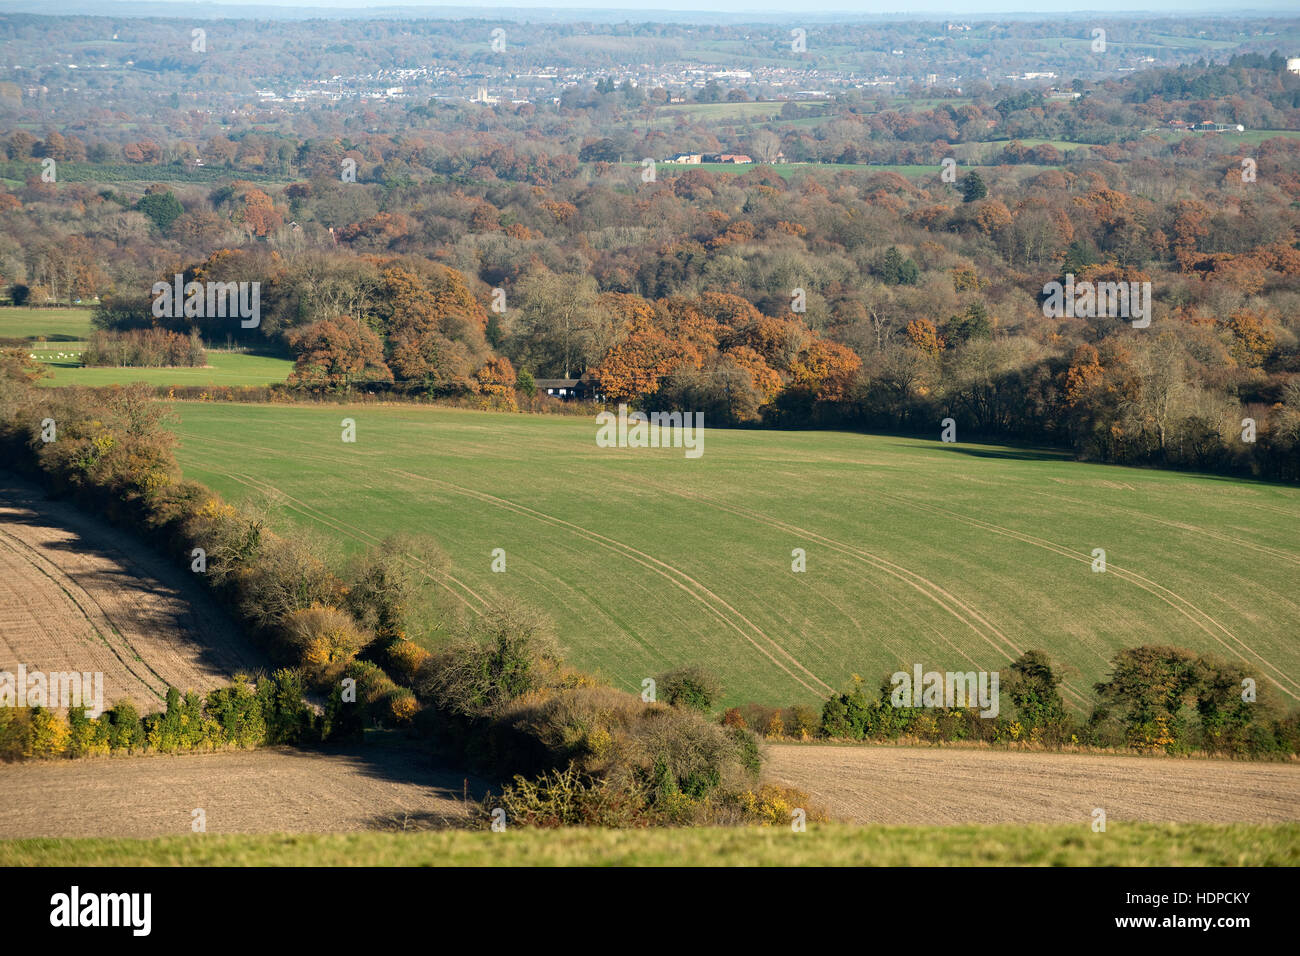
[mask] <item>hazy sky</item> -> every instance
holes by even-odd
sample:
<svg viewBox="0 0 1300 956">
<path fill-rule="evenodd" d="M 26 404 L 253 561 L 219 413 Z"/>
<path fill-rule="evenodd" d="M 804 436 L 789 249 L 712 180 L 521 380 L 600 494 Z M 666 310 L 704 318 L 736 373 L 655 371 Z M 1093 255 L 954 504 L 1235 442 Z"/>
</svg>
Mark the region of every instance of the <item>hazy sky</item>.
<svg viewBox="0 0 1300 956">
<path fill-rule="evenodd" d="M 577 10 L 588 9 L 627 11 L 633 21 L 638 12 L 657 10 L 770 14 L 786 12 L 816 16 L 840 13 L 871 15 L 895 14 L 901 17 L 923 15 L 947 19 L 1006 13 L 1037 13 L 1044 20 L 1070 13 L 1093 12 L 1170 15 L 1213 12 L 1235 15 L 1256 11 L 1278 13 L 1296 12 L 1296 0 L 1250 0 L 1236 5 L 1220 0 L 1074 0 L 1063 5 L 1046 4 L 1041 0 L 844 0 L 818 0 L 812 4 L 789 0 L 623 0 L 572 0 L 563 3 L 552 0 L 474 0 L 458 3 L 433 3 L 428 0 L 264 0 L 265 5 L 328 8 L 363 8 L 386 7 L 421 8 L 436 17 L 441 9 L 454 6 L 460 16 L 467 7 L 485 8 L 500 7 Z M 194 0 L 156 0 L 179 9 L 194 6 Z M 203 0 L 222 6 L 247 5 L 247 0 Z M 110 12 L 114 2 L 105 2 L 103 12 Z M 59 0 L 50 5 L 57 9 Z"/>
</svg>

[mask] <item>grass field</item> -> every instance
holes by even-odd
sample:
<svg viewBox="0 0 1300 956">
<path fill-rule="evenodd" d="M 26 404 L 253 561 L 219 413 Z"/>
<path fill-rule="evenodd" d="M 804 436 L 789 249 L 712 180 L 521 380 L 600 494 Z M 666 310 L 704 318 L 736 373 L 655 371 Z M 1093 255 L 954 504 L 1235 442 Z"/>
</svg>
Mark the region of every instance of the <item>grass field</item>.
<svg viewBox="0 0 1300 956">
<path fill-rule="evenodd" d="M 1093 833 L 1087 823 L 1060 826 L 870 827 L 809 824 L 806 833 L 774 828 L 627 830 L 572 829 L 493 832 L 444 831 L 313 835 L 223 836 L 208 834 L 149 839 L 45 839 L 0 841 L 0 866 L 372 866 L 376 865 L 477 866 L 641 865 L 650 866 L 802 865 L 889 866 L 1055 866 L 1283 866 L 1300 864 L 1300 825 L 1110 824 L 1104 833 Z"/>
<path fill-rule="evenodd" d="M 1234 141 L 1252 145 L 1256 145 L 1273 138 L 1284 138 L 1293 139 L 1300 138 L 1300 130 L 1252 130 L 1248 129 L 1243 132 L 1228 132 L 1216 134 L 1230 139 Z"/>
<path fill-rule="evenodd" d="M 767 165 L 785 180 L 798 173 L 831 175 L 844 172 L 857 172 L 876 173 L 889 172 L 908 177 L 940 176 L 941 168 L 937 165 L 902 165 L 807 163 L 776 163 Z M 703 169 L 715 173 L 743 174 L 758 168 L 761 164 L 704 163 L 685 165 L 661 163 L 657 167 L 657 176 L 672 175 L 694 169 Z M 641 167 L 639 163 L 630 163 L 624 165 Z"/>
<path fill-rule="evenodd" d="M 54 308 L 0 307 L 0 338 L 37 339 L 44 338 L 52 342 L 70 342 L 83 340 L 90 335 L 92 310 L 85 308 Z"/>
<path fill-rule="evenodd" d="M 1300 697 L 1300 594 L 1300 488 L 1078 463 L 1056 453 L 838 433 L 709 430 L 699 459 L 685 459 L 683 449 L 600 449 L 593 420 L 409 407 L 271 406 L 177 403 L 183 470 L 236 501 L 278 490 L 278 521 L 312 527 L 354 550 L 398 531 L 435 537 L 450 561 L 449 570 L 424 572 L 446 600 L 473 613 L 510 595 L 540 606 L 552 616 L 571 661 L 635 691 L 643 678 L 684 663 L 703 662 L 723 675 L 726 702 L 815 703 L 857 673 L 870 680 L 917 663 L 934 670 L 998 669 L 1028 648 L 1041 648 L 1067 669 L 1066 701 L 1083 709 L 1117 649 L 1164 641 L 1245 663 L 1266 693 L 1293 705 Z M 356 443 L 341 442 L 340 421 L 356 421 Z M 1107 572 L 1092 572 L 1094 548 L 1106 549 Z M 506 573 L 490 570 L 495 548 L 507 552 Z M 792 572 L 792 550 L 806 550 L 806 572 Z"/>
<path fill-rule="evenodd" d="M 191 368 L 126 368 L 104 367 L 87 368 L 74 361 L 49 361 L 50 376 L 42 379 L 40 384 L 51 387 L 72 385 L 97 386 L 143 382 L 152 385 L 171 386 L 218 386 L 265 385 L 284 381 L 293 368 L 293 362 L 286 359 L 243 353 L 207 351 L 209 367 Z M 38 356 L 47 354 L 37 351 Z"/>
</svg>

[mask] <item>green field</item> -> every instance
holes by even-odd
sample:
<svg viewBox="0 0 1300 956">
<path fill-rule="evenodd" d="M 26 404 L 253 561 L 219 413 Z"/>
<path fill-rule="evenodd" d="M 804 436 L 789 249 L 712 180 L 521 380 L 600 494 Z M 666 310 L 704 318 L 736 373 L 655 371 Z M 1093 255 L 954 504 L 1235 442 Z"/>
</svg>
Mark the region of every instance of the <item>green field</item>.
<svg viewBox="0 0 1300 956">
<path fill-rule="evenodd" d="M 71 342 L 83 340 L 89 336 L 92 330 L 91 322 L 92 310 L 87 308 L 54 308 L 0 307 L 0 338 L 8 338 L 37 340 L 43 338 L 53 342 Z"/>
<path fill-rule="evenodd" d="M 775 163 L 766 165 L 786 180 L 797 173 L 831 175 L 843 172 L 858 172 L 877 173 L 890 172 L 907 177 L 939 176 L 941 170 L 938 165 L 901 165 L 808 163 Z M 705 163 L 682 165 L 659 163 L 657 167 L 657 176 L 672 175 L 694 169 L 703 169 L 715 173 L 745 174 L 765 164 L 752 164 Z M 640 163 L 628 163 L 623 165 L 640 167 Z M 1016 168 L 1032 168 L 1025 166 Z"/>
<path fill-rule="evenodd" d="M 397 531 L 430 534 L 451 561 L 447 572 L 428 571 L 429 587 L 469 613 L 511 595 L 540 606 L 551 615 L 570 660 L 629 690 L 670 667 L 700 661 L 723 675 L 726 702 L 815 703 L 857 673 L 873 681 L 898 669 L 997 670 L 1031 647 L 1067 666 L 1066 701 L 1081 710 L 1117 649 L 1163 641 L 1246 663 L 1264 692 L 1293 705 L 1300 696 L 1300 488 L 1072 462 L 1056 453 L 844 433 L 709 430 L 701 457 L 687 460 L 682 449 L 597 448 L 594 420 L 398 406 L 284 406 L 177 403 L 183 472 L 235 500 L 279 490 L 278 521 L 312 526 L 353 550 Z M 356 421 L 356 443 L 341 442 L 340 421 Z M 1092 572 L 1094 548 L 1106 549 L 1107 572 Z M 792 549 L 806 550 L 806 572 L 792 572 Z M 495 548 L 507 552 L 506 573 L 490 570 Z"/>
<path fill-rule="evenodd" d="M 1228 132 L 1215 134 L 1229 139 L 1235 142 L 1239 142 L 1251 145 L 1256 145 L 1273 138 L 1284 138 L 1293 139 L 1300 138 L 1300 130 L 1254 130 L 1248 129 L 1243 132 Z"/>
<path fill-rule="evenodd" d="M 934 827 L 867 827 L 811 823 L 802 834 L 782 828 L 713 828 L 634 830 L 568 829 L 494 832 L 443 831 L 309 835 L 196 835 L 147 839 L 39 839 L 0 841 L 0 866 L 573 866 L 578 865 L 717 866 L 739 865 L 832 866 L 1292 866 L 1300 864 L 1300 825 L 1114 823 L 1103 833 L 1093 833 L 1087 825 L 1005 825 Z"/>
<path fill-rule="evenodd" d="M 99 386 L 140 382 L 160 386 L 256 386 L 284 382 L 293 367 L 293 362 L 286 359 L 252 354 L 207 351 L 209 367 L 189 368 L 149 368 L 83 367 L 74 360 L 49 362 L 50 375 L 39 383 L 51 387 L 74 385 Z M 34 351 L 41 358 L 49 353 Z"/>
</svg>

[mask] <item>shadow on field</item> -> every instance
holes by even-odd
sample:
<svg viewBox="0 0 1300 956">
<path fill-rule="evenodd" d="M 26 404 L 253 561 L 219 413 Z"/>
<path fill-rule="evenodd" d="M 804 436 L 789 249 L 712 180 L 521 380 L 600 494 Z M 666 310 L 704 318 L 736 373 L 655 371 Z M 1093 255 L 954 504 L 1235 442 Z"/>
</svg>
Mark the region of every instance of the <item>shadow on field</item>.
<svg viewBox="0 0 1300 956">
<path fill-rule="evenodd" d="M 100 588 L 166 599 L 137 601 L 131 608 L 131 623 L 147 632 L 175 635 L 188 639 L 203 667 L 231 674 L 238 671 L 254 672 L 268 668 L 270 661 L 242 633 L 221 607 L 193 579 L 188 567 L 170 563 L 131 534 L 85 513 L 69 503 L 50 498 L 40 486 L 0 470 L 0 508 L 8 509 L 2 521 L 13 537 L 28 540 L 17 528 L 54 529 L 67 537 L 58 541 L 45 540 L 33 549 L 88 592 Z M 62 559 L 61 555 L 94 560 L 90 563 Z"/>
<path fill-rule="evenodd" d="M 1023 461 L 1059 462 L 1073 460 L 1070 455 L 1058 451 L 1008 449 L 1004 448 L 999 449 L 964 446 L 960 446 L 953 444 L 941 450 L 948 452 L 960 454 L 978 458 Z"/>
</svg>

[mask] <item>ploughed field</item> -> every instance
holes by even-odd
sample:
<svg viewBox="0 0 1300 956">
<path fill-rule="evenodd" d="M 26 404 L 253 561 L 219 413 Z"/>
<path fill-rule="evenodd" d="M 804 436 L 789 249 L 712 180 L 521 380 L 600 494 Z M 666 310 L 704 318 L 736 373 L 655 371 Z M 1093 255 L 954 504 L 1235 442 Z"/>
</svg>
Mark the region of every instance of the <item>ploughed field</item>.
<svg viewBox="0 0 1300 956">
<path fill-rule="evenodd" d="M 201 692 L 226 684 L 238 671 L 252 672 L 266 667 L 266 660 L 211 601 L 186 568 L 173 566 L 128 534 L 104 524 L 70 504 L 48 500 L 40 489 L 7 475 L 0 475 L 0 671 L 9 672 L 16 687 L 20 664 L 30 674 L 102 674 L 102 686 L 91 676 L 92 685 L 102 688 L 104 708 L 128 698 L 143 712 L 163 709 L 168 686 Z M 46 807 L 39 798 L 33 806 Z"/>
<path fill-rule="evenodd" d="M 1012 752 L 956 747 L 944 748 L 785 744 L 768 747 L 765 775 L 772 780 L 802 789 L 834 818 L 858 824 L 935 825 L 1026 823 L 1074 823 L 1091 828 L 1096 810 L 1104 811 L 1107 825 L 1119 821 L 1158 823 L 1300 822 L 1300 764 L 1164 758 L 1117 754 Z"/>
<path fill-rule="evenodd" d="M 705 430 L 702 456 L 688 458 L 683 448 L 598 448 L 594 418 L 541 417 L 404 406 L 303 406 L 176 403 L 182 469 L 236 502 L 275 494 L 274 519 L 281 527 L 308 526 L 354 550 L 400 531 L 431 536 L 449 561 L 444 566 L 410 555 L 440 599 L 470 615 L 506 597 L 522 598 L 550 613 L 570 661 L 637 692 L 645 678 L 686 663 L 702 663 L 722 675 L 726 702 L 815 703 L 858 673 L 872 683 L 895 670 L 996 671 L 1028 648 L 1042 649 L 1067 670 L 1065 701 L 1082 708 L 1116 650 L 1141 644 L 1170 643 L 1243 663 L 1265 693 L 1291 706 L 1300 691 L 1300 488 L 1073 462 L 1055 453 L 957 443 L 896 438 L 831 432 Z M 355 443 L 342 442 L 342 419 L 355 419 Z M 1097 548 L 1106 552 L 1106 573 L 1092 571 Z M 792 571 L 795 548 L 806 553 L 806 571 Z M 494 549 L 505 550 L 505 572 L 493 572 Z"/>
<path fill-rule="evenodd" d="M 470 802 L 483 798 L 485 782 L 439 765 L 423 746 L 372 734 L 364 744 L 309 752 L 280 748 L 200 754 L 25 762 L 0 767 L 0 858 L 5 840 L 66 837 L 143 838 L 190 834 L 194 809 L 203 809 L 207 834 L 324 833 L 464 827 L 470 823 Z M 1300 814 L 1300 767 L 1293 764 L 1086 754 L 1009 753 L 969 749 L 784 744 L 767 747 L 764 778 L 806 790 L 810 809 L 821 809 L 834 821 L 873 826 L 979 827 L 1056 825 L 1073 829 L 1076 839 L 1090 838 L 1096 809 L 1105 811 L 1107 830 L 1134 824 L 1290 824 L 1288 850 L 1295 862 Z"/>
<path fill-rule="evenodd" d="M 203 810 L 203 831 L 210 834 L 424 829 L 443 826 L 463 826 L 468 822 L 469 802 L 482 796 L 483 783 L 460 773 L 439 768 L 418 746 L 368 743 L 309 752 L 285 748 L 79 760 L 32 761 L 0 766 L 0 841 L 44 837 L 154 837 L 193 833 L 196 809 Z"/>
</svg>

